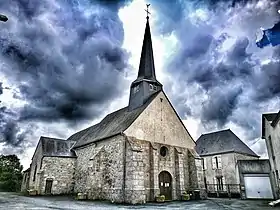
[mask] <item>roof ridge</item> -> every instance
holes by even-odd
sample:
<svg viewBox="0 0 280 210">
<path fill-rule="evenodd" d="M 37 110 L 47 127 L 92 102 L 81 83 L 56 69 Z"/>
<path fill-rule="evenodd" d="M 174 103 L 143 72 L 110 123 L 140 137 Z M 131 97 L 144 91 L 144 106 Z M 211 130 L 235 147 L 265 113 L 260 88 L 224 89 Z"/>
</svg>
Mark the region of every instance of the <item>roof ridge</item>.
<svg viewBox="0 0 280 210">
<path fill-rule="evenodd" d="M 135 109 L 131 110 L 128 109 L 128 106 L 125 107 L 106 115 L 99 123 L 89 127 L 84 131 L 81 136 L 76 135 L 80 132 L 75 133 L 67 139 L 71 138 L 75 138 L 75 134 L 77 139 L 75 144 L 73 148 L 75 148 L 87 145 L 100 140 L 105 139 L 109 137 L 113 134 L 116 135 L 122 132 L 130 126 L 146 108 L 161 91 L 158 91 L 152 95 L 147 99 L 143 105 Z"/>
<path fill-rule="evenodd" d="M 201 136 L 203 135 L 207 135 L 221 132 L 227 131 L 231 131 L 230 128 L 226 128 L 228 129 L 219 130 L 211 132 L 206 133 L 202 133 Z"/>
<path fill-rule="evenodd" d="M 55 140 L 57 140 L 66 141 L 67 139 L 58 138 L 54 137 L 40 136 L 40 138 L 50 139 Z"/>
</svg>

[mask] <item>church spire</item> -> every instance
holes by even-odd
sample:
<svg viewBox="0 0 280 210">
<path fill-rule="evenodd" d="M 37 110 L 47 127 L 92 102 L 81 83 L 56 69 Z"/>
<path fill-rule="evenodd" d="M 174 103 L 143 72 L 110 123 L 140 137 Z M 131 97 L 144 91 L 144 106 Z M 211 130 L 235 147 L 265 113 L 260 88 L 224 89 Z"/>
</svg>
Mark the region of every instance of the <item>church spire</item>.
<svg viewBox="0 0 280 210">
<path fill-rule="evenodd" d="M 154 64 L 154 60 L 152 44 L 150 28 L 149 21 L 149 14 L 152 14 L 148 11 L 150 4 L 147 4 L 147 8 L 145 11 L 147 12 L 145 33 L 144 36 L 140 61 L 137 80 L 146 79 L 152 80 L 156 81 L 155 68 Z"/>
<path fill-rule="evenodd" d="M 145 31 L 144 38 L 143 42 L 141 55 L 139 68 L 138 75 L 138 79 L 144 78 L 147 79 L 156 80 L 155 71 L 154 61 L 152 44 L 150 28 L 149 23 L 149 18 L 147 15 L 147 19 Z"/>
<path fill-rule="evenodd" d="M 150 11 L 149 13 L 148 8 L 151 4 L 147 4 L 147 10 L 144 10 L 147 12 L 145 33 L 143 42 L 141 55 L 137 79 L 131 84 L 130 96 L 129 105 L 129 109 L 132 110 L 144 104 L 150 96 L 161 90 L 162 90 L 162 84 L 156 80 L 155 70 L 153 52 L 151 35 L 149 21 L 149 17 Z"/>
</svg>

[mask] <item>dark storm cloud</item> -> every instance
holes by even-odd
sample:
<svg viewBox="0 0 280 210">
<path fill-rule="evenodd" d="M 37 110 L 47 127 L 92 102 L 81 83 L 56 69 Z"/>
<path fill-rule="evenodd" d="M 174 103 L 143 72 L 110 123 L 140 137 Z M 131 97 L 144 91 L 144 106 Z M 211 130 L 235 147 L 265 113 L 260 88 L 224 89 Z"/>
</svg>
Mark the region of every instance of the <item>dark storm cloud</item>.
<svg viewBox="0 0 280 210">
<path fill-rule="evenodd" d="M 257 48 L 255 43 L 256 33 L 259 28 L 271 25 L 280 17 L 277 11 L 280 7 L 280 2 L 272 0 L 268 1 L 224 1 L 200 0 L 182 1 L 178 0 L 167 6 L 154 2 L 159 18 L 156 29 L 165 35 L 172 32 L 178 40 L 178 47 L 172 57 L 168 60 L 166 72 L 176 78 L 176 87 L 180 84 L 185 87 L 198 85 L 203 93 L 197 94 L 192 98 L 188 96 L 187 104 L 175 105 L 179 113 L 191 113 L 195 119 L 199 118 L 205 127 L 219 129 L 233 123 L 245 131 L 247 140 L 251 140 L 260 136 L 260 119 L 261 113 L 271 111 L 263 109 L 264 103 L 280 96 L 280 75 L 279 70 L 280 48 L 266 49 L 262 51 Z M 274 54 L 266 65 L 261 65 L 262 61 L 270 57 L 271 50 Z M 173 18 L 177 20 L 173 26 L 168 25 Z M 168 10 L 173 10 L 172 15 L 166 15 Z M 176 101 L 177 95 L 172 95 L 173 101 Z M 172 85 L 166 90 L 171 93 Z M 187 87 L 186 93 L 193 90 Z M 182 101 L 182 94 L 177 101 Z"/>
<path fill-rule="evenodd" d="M 25 130 L 21 130 L 18 124 L 17 118 L 17 114 L 16 112 L 11 110 L 4 106 L 0 107 L 0 143 L 5 143 L 5 144 L 17 147 L 18 146 L 22 146 L 22 143 L 25 138 L 27 134 L 32 134 L 32 130 L 31 129 Z M 35 129 L 35 127 L 32 128 Z"/>
<path fill-rule="evenodd" d="M 278 48 L 275 52 L 273 58 L 276 60 L 273 60 L 267 64 L 263 65 L 259 74 L 255 76 L 254 84 L 256 88 L 256 90 L 253 95 L 253 99 L 257 102 L 267 101 L 268 100 L 276 97 L 280 97 L 280 60 L 279 62 L 280 56 L 276 54 L 278 53 L 277 52 L 280 48 L 279 46 Z"/>
<path fill-rule="evenodd" d="M 19 109 L 15 112 L 16 117 L 12 117 L 6 110 L 1 112 L 1 125 L 0 133 L 4 133 L 1 141 L 13 145 L 19 145 L 27 133 L 19 129 L 18 122 L 34 120 L 41 122 L 64 120 L 71 122 L 78 122 L 75 120 L 93 119 L 101 115 L 108 106 L 108 102 L 119 96 L 127 85 L 123 79 L 124 72 L 127 66 L 128 55 L 126 51 L 121 48 L 124 36 L 123 26 L 118 16 L 118 9 L 131 1 L 93 1 L 88 0 L 80 1 L 55 1 L 45 0 L 39 1 L 19 0 L 1 2 L 0 10 L 9 17 L 9 21 L 1 26 L 0 41 L 1 53 L 0 62 L 7 67 L 0 70 L 8 80 L 17 85 L 18 92 L 13 96 L 26 102 L 23 108 Z"/>
<path fill-rule="evenodd" d="M 210 100 L 209 100 L 203 105 L 202 116 L 202 123 L 206 122 L 207 123 L 212 122 L 217 123 L 217 127 L 221 128 L 224 124 L 225 125 L 229 118 L 232 114 L 234 109 L 236 109 L 238 102 L 238 96 L 242 93 L 242 89 L 240 87 L 236 87 L 229 90 L 230 91 L 226 91 L 223 88 L 214 90 L 209 94 Z"/>
</svg>

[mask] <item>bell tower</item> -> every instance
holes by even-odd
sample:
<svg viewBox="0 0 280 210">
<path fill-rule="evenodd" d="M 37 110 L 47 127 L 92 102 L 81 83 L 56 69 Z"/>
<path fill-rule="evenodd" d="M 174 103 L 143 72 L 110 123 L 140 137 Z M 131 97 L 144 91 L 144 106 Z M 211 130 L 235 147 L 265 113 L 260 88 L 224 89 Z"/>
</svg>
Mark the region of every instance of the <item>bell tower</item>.
<svg viewBox="0 0 280 210">
<path fill-rule="evenodd" d="M 149 97 L 158 92 L 162 90 L 162 84 L 156 80 L 155 70 L 153 52 L 151 36 L 150 28 L 149 23 L 149 17 L 148 15 L 149 13 L 147 9 L 147 18 L 145 31 L 140 61 L 137 79 L 131 84 L 130 89 L 129 110 L 132 110 L 141 106 L 146 102 Z M 148 4 L 147 7 L 149 6 Z"/>
</svg>

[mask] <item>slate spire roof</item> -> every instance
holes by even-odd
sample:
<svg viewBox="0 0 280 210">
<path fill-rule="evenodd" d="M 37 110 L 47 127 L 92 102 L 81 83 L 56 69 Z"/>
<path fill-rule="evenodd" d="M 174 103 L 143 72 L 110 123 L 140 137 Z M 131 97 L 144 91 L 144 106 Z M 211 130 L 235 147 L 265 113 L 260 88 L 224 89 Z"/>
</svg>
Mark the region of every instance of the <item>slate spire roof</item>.
<svg viewBox="0 0 280 210">
<path fill-rule="evenodd" d="M 215 132 L 204 134 L 201 135 L 196 142 L 196 148 L 195 148 L 198 154 L 202 156 L 209 155 L 213 155 L 217 154 L 233 152 L 250 155 L 251 156 L 260 157 L 254 152 L 242 141 L 229 129 L 226 130 L 223 130 Z"/>
<path fill-rule="evenodd" d="M 145 79 L 152 80 L 156 81 L 155 68 L 154 64 L 154 60 L 152 44 L 150 28 L 149 23 L 149 18 L 147 18 L 146 26 L 145 31 L 144 38 L 143 42 L 141 55 L 139 67 L 138 76 L 137 80 L 141 79 Z"/>
</svg>

